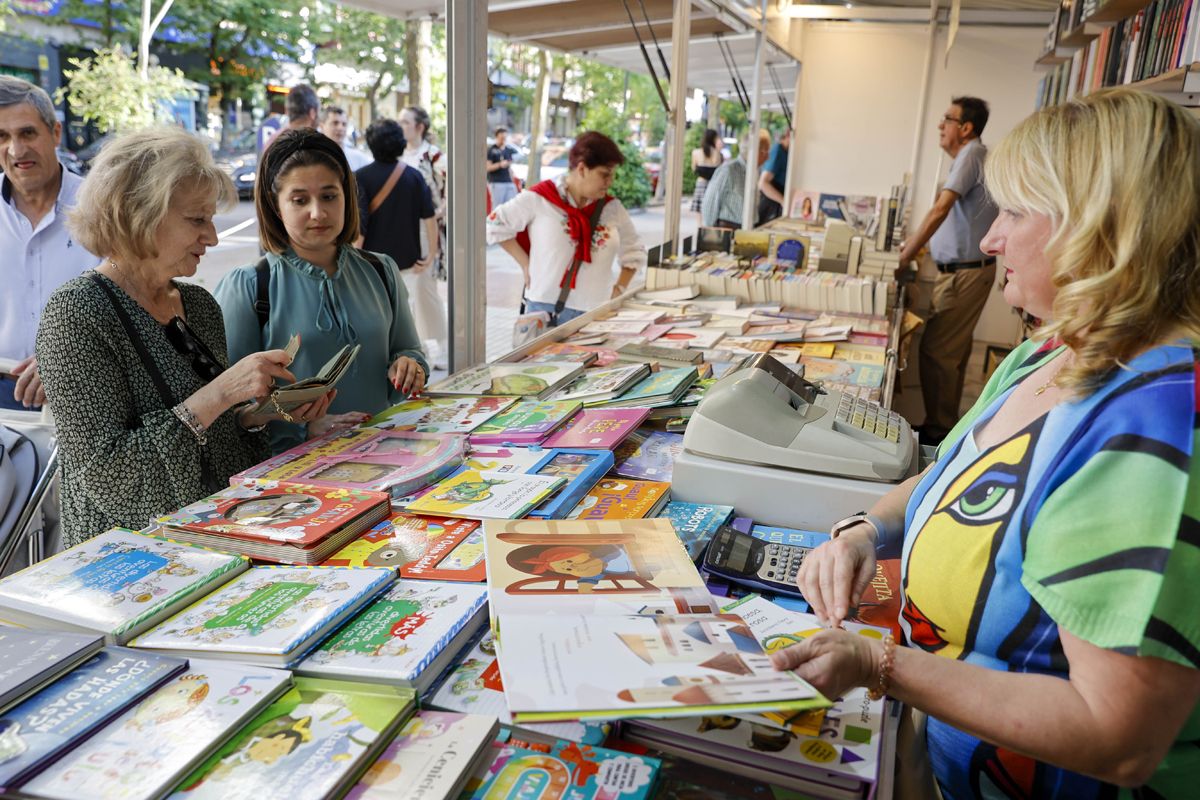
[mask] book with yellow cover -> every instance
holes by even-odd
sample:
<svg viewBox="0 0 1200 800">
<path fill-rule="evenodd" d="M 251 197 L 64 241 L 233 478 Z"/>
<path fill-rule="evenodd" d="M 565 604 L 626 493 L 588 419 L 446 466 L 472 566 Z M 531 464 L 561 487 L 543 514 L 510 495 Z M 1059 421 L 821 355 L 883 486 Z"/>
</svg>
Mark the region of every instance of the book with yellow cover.
<svg viewBox="0 0 1200 800">
<path fill-rule="evenodd" d="M 571 519 L 589 520 L 632 519 L 656 516 L 670 499 L 670 482 L 636 480 L 617 477 L 601 480 L 584 497 L 567 517 Z"/>
<path fill-rule="evenodd" d="M 509 519 L 521 517 L 566 483 L 566 478 L 553 475 L 537 475 L 464 469 L 435 486 L 432 490 L 407 506 L 407 512 L 427 515 L 483 519 L 488 518 Z"/>
</svg>

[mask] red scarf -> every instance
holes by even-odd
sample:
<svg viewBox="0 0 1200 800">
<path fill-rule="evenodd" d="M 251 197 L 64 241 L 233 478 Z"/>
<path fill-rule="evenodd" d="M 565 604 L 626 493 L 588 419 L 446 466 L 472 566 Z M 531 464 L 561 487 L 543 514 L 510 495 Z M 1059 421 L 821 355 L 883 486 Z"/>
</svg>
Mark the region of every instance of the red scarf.
<svg viewBox="0 0 1200 800">
<path fill-rule="evenodd" d="M 569 234 L 576 244 L 575 257 L 583 263 L 591 263 L 591 248 L 593 233 L 590 222 L 597 201 L 581 208 L 574 207 L 564 200 L 553 180 L 547 179 L 527 189 L 541 196 L 566 214 Z M 516 240 L 526 253 L 530 252 L 531 245 L 527 230 L 517 233 Z M 575 288 L 575 275 L 571 275 L 571 288 Z M 566 272 L 559 284 L 566 282 Z M 608 194 L 606 201 L 612 199 Z"/>
</svg>

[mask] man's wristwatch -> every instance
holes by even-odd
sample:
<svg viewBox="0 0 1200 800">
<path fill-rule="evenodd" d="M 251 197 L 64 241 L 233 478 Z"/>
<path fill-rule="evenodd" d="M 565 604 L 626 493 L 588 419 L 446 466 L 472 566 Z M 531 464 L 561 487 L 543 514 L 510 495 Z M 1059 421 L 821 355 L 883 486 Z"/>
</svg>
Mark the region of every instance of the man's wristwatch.
<svg viewBox="0 0 1200 800">
<path fill-rule="evenodd" d="M 876 548 L 880 548 L 889 542 L 889 533 L 883 522 L 877 516 L 864 512 L 857 512 L 834 523 L 830 532 L 831 540 L 836 538 L 850 528 L 860 523 L 865 523 L 874 529 L 876 533 Z"/>
</svg>

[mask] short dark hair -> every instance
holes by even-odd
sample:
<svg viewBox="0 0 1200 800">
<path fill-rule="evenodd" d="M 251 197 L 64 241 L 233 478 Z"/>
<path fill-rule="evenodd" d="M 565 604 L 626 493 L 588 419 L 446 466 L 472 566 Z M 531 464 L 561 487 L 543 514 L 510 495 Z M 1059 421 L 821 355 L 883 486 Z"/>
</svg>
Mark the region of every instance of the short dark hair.
<svg viewBox="0 0 1200 800">
<path fill-rule="evenodd" d="M 286 99 L 286 107 L 289 120 L 296 121 L 305 119 L 320 109 L 320 102 L 315 90 L 307 84 L 298 84 L 290 89 Z"/>
<path fill-rule="evenodd" d="M 412 113 L 415 118 L 414 123 L 423 127 L 422 138 L 428 140 L 430 136 L 431 117 L 427 111 L 421 107 L 417 106 L 409 106 L 402 110 Z"/>
<path fill-rule="evenodd" d="M 508 128 L 501 126 L 494 129 L 494 135 L 498 135 L 501 133 L 508 133 Z"/>
<path fill-rule="evenodd" d="M 973 128 L 973 133 L 976 138 L 982 135 L 989 118 L 989 107 L 986 101 L 972 96 L 961 96 L 952 98 L 951 103 L 961 108 L 962 124 L 971 123 Z"/>
<path fill-rule="evenodd" d="M 596 131 L 588 131 L 578 136 L 570 150 L 568 158 L 569 168 L 574 169 L 580 162 L 590 169 L 602 166 L 618 166 L 625 163 L 625 158 L 617 144 L 610 138 L 603 134 Z"/>
<path fill-rule="evenodd" d="M 265 251 L 282 254 L 291 244 L 280 214 L 278 199 L 280 184 L 288 172 L 299 167 L 319 165 L 328 167 L 338 176 L 345 197 L 343 227 L 336 242 L 338 246 L 350 245 L 359 235 L 358 192 L 354 174 L 351 170 L 342 147 L 333 140 L 316 130 L 306 128 L 302 129 L 285 129 L 275 136 L 259 159 L 254 192 L 260 242 Z"/>
<path fill-rule="evenodd" d="M 321 109 L 320 120 L 323 122 L 327 121 L 331 116 L 338 115 L 345 115 L 345 111 L 342 107 L 335 105 L 327 105 Z"/>
<path fill-rule="evenodd" d="M 396 120 L 385 118 L 380 118 L 371 123 L 368 127 L 365 134 L 367 144 L 375 161 L 389 163 L 395 163 L 403 154 L 407 145 L 402 129 Z"/>
</svg>

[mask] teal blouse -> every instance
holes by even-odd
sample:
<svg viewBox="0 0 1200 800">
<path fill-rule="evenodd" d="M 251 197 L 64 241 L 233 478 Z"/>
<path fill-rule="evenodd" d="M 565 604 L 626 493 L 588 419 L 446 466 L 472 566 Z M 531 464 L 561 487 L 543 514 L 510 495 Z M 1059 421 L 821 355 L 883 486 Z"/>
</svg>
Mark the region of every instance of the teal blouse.
<svg viewBox="0 0 1200 800">
<path fill-rule="evenodd" d="M 418 361 L 428 376 L 429 369 L 412 318 L 406 288 L 391 257 L 380 254 L 388 284 L 386 293 L 375 268 L 353 248 L 343 246 L 338 255 L 338 269 L 332 276 L 289 250 L 281 255 L 267 254 L 270 271 L 270 312 L 267 324 L 261 330 L 254 308 L 257 282 L 254 263 L 236 269 L 222 278 L 214 293 L 224 314 L 230 364 L 254 352 L 284 348 L 293 333 L 300 333 L 301 347 L 290 369 L 298 380 L 313 376 L 346 343 L 363 346 L 349 372 L 341 381 L 329 413 L 365 412 L 372 415 L 405 399 L 388 381 L 387 370 L 396 359 L 405 355 Z M 305 438 L 304 426 L 279 421 L 269 424 L 272 451 L 277 453 L 301 443 Z"/>
</svg>

